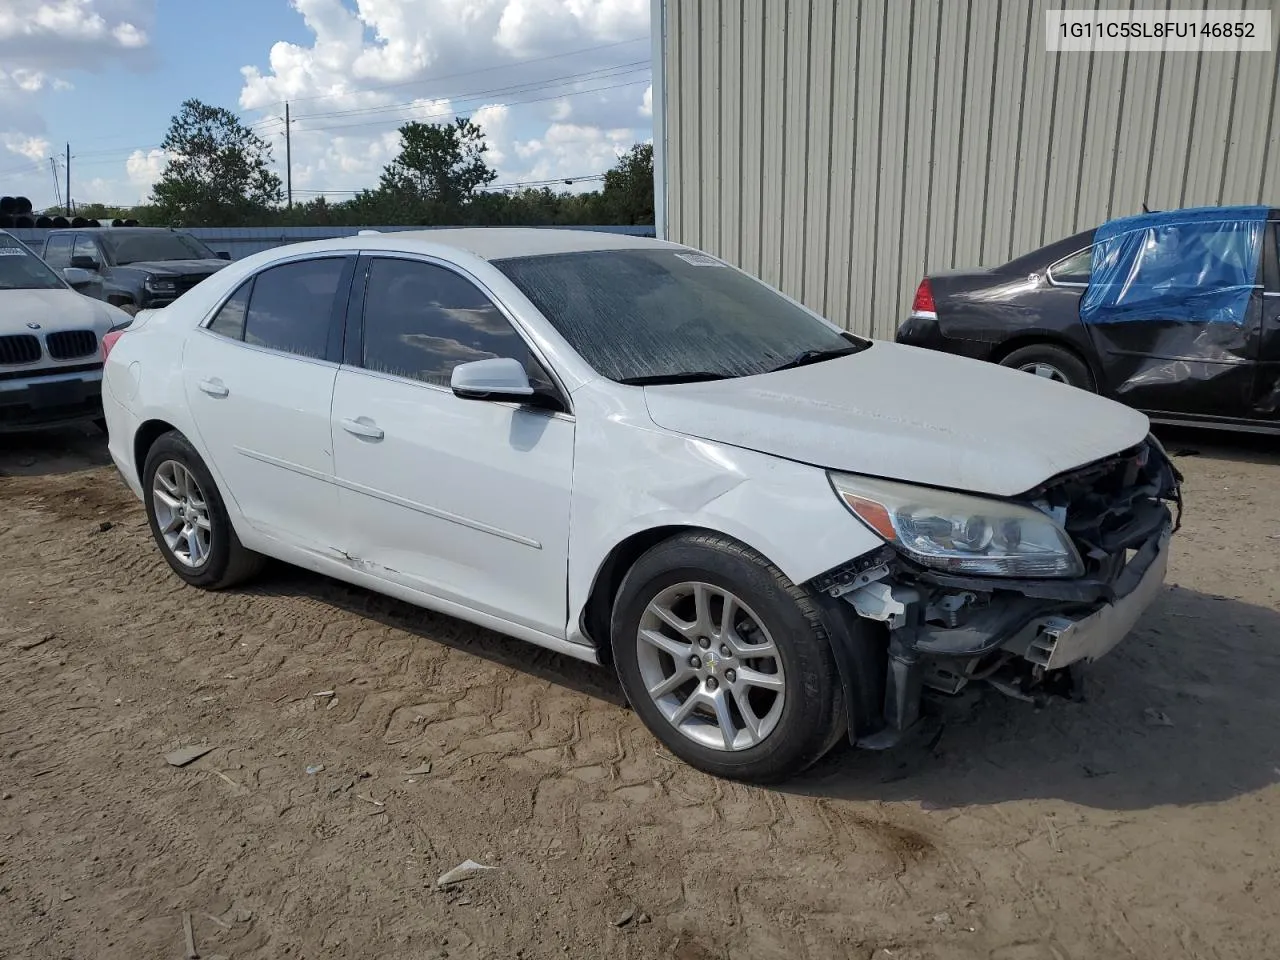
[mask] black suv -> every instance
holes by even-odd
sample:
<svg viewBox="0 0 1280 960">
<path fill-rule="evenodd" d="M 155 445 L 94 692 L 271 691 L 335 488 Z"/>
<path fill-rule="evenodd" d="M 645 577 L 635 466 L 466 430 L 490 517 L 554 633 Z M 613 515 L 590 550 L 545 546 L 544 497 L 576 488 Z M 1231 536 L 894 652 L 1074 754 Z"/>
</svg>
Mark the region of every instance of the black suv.
<svg viewBox="0 0 1280 960">
<path fill-rule="evenodd" d="M 95 274 L 96 282 L 79 287 L 82 293 L 108 302 L 133 315 L 140 310 L 166 306 L 202 280 L 226 266 L 231 256 L 226 253 L 215 253 L 192 235 L 166 228 L 124 227 L 87 228 L 55 229 L 47 234 L 42 253 L 44 261 L 59 271 L 67 267 L 81 268 Z"/>
</svg>

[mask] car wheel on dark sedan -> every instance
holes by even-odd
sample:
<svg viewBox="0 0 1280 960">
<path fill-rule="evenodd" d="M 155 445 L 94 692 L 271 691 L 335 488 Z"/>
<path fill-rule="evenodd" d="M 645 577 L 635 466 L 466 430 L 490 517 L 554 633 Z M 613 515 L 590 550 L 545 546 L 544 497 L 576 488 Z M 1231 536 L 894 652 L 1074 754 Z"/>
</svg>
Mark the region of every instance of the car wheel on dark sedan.
<svg viewBox="0 0 1280 960">
<path fill-rule="evenodd" d="M 717 535 L 690 533 L 665 541 L 643 555 L 624 579 L 614 606 L 612 628 L 615 663 L 629 701 L 645 724 L 674 754 L 695 767 L 718 776 L 754 782 L 778 781 L 805 769 L 830 750 L 847 728 L 843 690 L 826 633 L 813 599 L 759 554 L 732 540 Z"/>
<path fill-rule="evenodd" d="M 242 582 L 257 573 L 265 562 L 262 556 L 246 549 L 240 542 L 231 524 L 222 497 L 206 465 L 181 432 L 171 431 L 158 438 L 148 453 L 142 473 L 144 496 L 151 532 L 168 564 L 178 576 L 191 585 L 207 589 L 222 589 Z"/>
<path fill-rule="evenodd" d="M 1050 344 L 1033 344 L 1013 351 L 1000 361 L 1001 365 L 1082 389 L 1094 391 L 1095 385 L 1088 367 L 1080 357 L 1067 349 Z"/>
</svg>

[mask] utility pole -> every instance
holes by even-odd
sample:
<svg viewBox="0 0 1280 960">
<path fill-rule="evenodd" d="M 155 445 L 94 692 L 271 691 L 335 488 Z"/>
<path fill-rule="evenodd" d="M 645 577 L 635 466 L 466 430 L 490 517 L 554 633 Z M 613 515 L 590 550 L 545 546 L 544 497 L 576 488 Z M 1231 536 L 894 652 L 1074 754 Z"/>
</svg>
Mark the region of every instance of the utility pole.
<svg viewBox="0 0 1280 960">
<path fill-rule="evenodd" d="M 56 165 L 56 157 L 49 157 L 55 190 L 55 198 L 59 207 L 63 206 L 61 188 L 61 184 L 58 175 Z"/>
<path fill-rule="evenodd" d="M 66 181 L 66 188 L 65 192 L 66 198 L 66 214 L 68 218 L 73 217 L 71 194 L 70 183 L 71 161 L 71 154 L 69 141 L 66 146 L 66 169 L 65 173 Z"/>
<path fill-rule="evenodd" d="M 285 105 L 286 165 L 287 199 L 288 210 L 292 209 L 291 161 L 290 104 L 286 101 Z"/>
</svg>

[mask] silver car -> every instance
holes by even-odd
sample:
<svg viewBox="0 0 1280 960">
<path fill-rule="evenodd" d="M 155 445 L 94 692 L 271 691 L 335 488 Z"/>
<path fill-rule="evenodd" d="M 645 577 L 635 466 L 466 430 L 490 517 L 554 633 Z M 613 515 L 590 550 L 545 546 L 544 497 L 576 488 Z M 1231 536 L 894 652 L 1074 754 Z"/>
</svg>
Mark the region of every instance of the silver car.
<svg viewBox="0 0 1280 960">
<path fill-rule="evenodd" d="M 115 307 L 78 293 L 73 286 L 91 283 L 94 278 L 84 270 L 67 269 L 62 277 L 16 238 L 0 230 L 0 433 L 82 421 L 101 422 L 102 338 L 110 331 L 128 326 L 132 318 Z"/>
</svg>

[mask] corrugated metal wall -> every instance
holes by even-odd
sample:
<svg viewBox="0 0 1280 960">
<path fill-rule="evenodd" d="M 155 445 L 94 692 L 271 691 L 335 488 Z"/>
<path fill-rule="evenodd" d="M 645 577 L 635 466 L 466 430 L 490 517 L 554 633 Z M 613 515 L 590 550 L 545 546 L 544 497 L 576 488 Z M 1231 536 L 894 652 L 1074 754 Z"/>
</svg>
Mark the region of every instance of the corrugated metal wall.
<svg viewBox="0 0 1280 960">
<path fill-rule="evenodd" d="M 971 265 L 993 265 L 1111 217 L 1183 205 L 1280 202 L 1280 128 L 1275 38 L 1272 53 L 1047 53 L 1044 11 L 1053 8 L 1206 9 L 1207 0 L 1074 2 L 1065 0 L 654 0 L 664 3 L 666 236 L 704 248 L 746 269 L 858 333 L 891 338 L 924 271 Z M 1280 0 L 1234 0 L 1230 7 L 1273 9 L 1273 30 L 1280 30 Z"/>
</svg>

